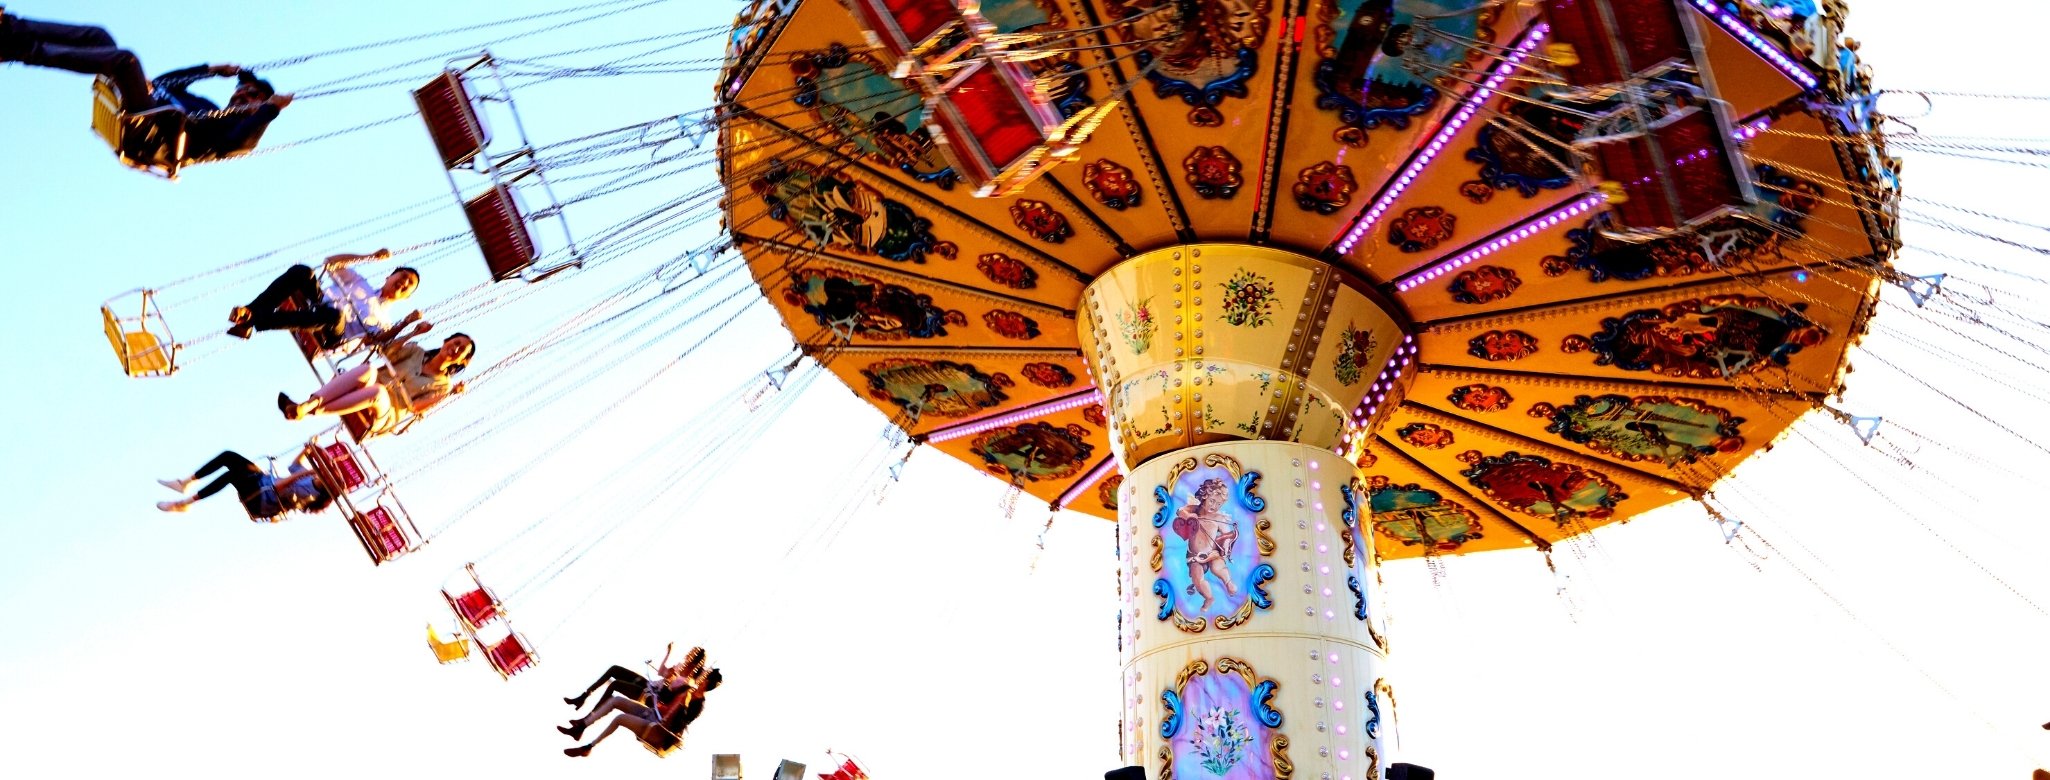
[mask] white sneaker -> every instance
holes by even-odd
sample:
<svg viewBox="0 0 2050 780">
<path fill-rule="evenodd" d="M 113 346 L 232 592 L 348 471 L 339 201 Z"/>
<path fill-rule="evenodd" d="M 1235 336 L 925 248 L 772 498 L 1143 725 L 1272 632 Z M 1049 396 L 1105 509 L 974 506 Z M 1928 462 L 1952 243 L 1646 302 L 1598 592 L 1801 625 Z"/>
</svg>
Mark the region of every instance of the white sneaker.
<svg viewBox="0 0 2050 780">
<path fill-rule="evenodd" d="M 172 513 L 182 513 L 188 510 L 191 502 L 185 501 L 167 501 L 157 503 L 157 508 L 161 511 Z"/>
<path fill-rule="evenodd" d="M 189 478 L 177 479 L 164 479 L 158 480 L 159 484 L 181 494 L 188 493 L 195 480 Z"/>
</svg>

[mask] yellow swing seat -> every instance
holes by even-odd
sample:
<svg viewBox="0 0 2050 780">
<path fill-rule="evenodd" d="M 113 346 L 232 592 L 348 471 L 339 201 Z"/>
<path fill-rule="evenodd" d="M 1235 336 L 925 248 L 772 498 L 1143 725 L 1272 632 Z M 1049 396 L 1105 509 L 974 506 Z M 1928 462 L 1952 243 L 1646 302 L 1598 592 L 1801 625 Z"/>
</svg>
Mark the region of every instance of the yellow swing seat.
<svg viewBox="0 0 2050 780">
<path fill-rule="evenodd" d="M 95 78 L 92 128 L 126 166 L 174 181 L 184 163 L 187 140 L 185 112 L 173 106 L 163 106 L 136 113 L 125 112 L 119 89 L 105 75 Z"/>
<path fill-rule="evenodd" d="M 168 376 L 177 370 L 176 353 L 180 347 L 171 336 L 168 326 L 155 302 L 153 290 L 137 290 L 108 301 L 101 307 L 104 331 L 125 373 L 132 377 L 155 377 Z M 131 295 L 137 296 L 138 312 L 134 317 L 124 317 L 116 314 L 113 307 Z"/>
<path fill-rule="evenodd" d="M 427 636 L 428 644 L 440 664 L 447 664 L 466 660 L 470 657 L 471 640 L 461 635 L 448 640 L 440 638 L 434 626 L 430 622 L 427 626 Z"/>
</svg>

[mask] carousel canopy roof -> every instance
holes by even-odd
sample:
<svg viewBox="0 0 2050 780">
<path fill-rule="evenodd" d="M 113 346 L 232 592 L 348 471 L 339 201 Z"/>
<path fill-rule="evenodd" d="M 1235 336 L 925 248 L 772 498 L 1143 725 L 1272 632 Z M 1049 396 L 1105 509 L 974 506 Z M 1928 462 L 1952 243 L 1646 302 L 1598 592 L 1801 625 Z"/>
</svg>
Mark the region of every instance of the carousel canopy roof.
<svg viewBox="0 0 2050 780">
<path fill-rule="evenodd" d="M 927 100 L 916 75 L 900 80 L 897 48 L 876 45 L 851 8 L 833 0 L 760 1 L 746 16 L 771 22 L 736 29 L 734 63 L 722 81 L 722 148 L 729 226 L 763 289 L 791 329 L 845 384 L 931 445 L 1057 506 L 1114 518 L 1119 491 L 1107 420 L 1080 349 L 1077 310 L 1085 285 L 1127 257 L 1165 247 L 1206 241 L 1275 247 L 1333 264 L 1395 304 L 1418 349 L 1405 389 L 1357 448 L 1384 557 L 1545 545 L 1701 492 L 1841 387 L 1846 351 L 1862 333 L 1893 248 L 1891 165 L 1860 108 L 1868 84 L 1839 40 L 1841 5 L 1655 0 L 1685 19 L 1693 65 L 1630 83 L 1681 95 L 1671 115 L 1616 118 L 1617 92 L 1583 88 L 1573 74 L 1614 65 L 1559 2 L 1520 4 L 1466 0 L 1202 0 L 984 0 L 979 10 L 1053 110 L 1090 119 L 1092 132 L 1005 197 L 984 197 L 931 128 L 943 107 Z M 1648 186 L 1688 202 L 1700 170 L 1734 170 L 1747 199 L 1676 229 L 1644 230 Z M 1611 144 L 1651 134 L 1673 166 Z"/>
</svg>

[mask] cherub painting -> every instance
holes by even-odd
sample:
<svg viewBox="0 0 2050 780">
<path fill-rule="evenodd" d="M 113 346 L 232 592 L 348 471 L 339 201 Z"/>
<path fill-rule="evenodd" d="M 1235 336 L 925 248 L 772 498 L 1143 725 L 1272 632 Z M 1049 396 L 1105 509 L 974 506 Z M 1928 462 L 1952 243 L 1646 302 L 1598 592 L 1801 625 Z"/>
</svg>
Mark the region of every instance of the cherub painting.
<svg viewBox="0 0 2050 780">
<path fill-rule="evenodd" d="M 1194 493 L 1195 503 L 1181 507 L 1172 521 L 1172 529 L 1187 545 L 1186 560 L 1190 582 L 1186 587 L 1186 594 L 1201 597 L 1198 612 L 1207 611 L 1213 600 L 1213 592 L 1206 575 L 1214 575 L 1229 596 L 1236 597 L 1239 591 L 1230 568 L 1232 550 L 1238 537 L 1236 522 L 1224 511 L 1232 490 L 1225 480 L 1217 478 L 1203 480 Z"/>
</svg>

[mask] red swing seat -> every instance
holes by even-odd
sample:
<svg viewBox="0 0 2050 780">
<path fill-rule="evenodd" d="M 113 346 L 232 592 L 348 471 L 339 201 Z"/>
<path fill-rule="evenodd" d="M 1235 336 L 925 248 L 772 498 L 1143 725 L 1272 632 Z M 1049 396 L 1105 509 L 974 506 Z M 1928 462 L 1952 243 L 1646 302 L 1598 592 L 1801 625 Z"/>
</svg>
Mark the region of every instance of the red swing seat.
<svg viewBox="0 0 2050 780">
<path fill-rule="evenodd" d="M 452 169 L 468 163 L 482 153 L 490 143 L 490 133 L 476 107 L 460 72 L 449 69 L 412 93 L 445 168 Z"/>
<path fill-rule="evenodd" d="M 505 184 L 499 184 L 465 202 L 464 210 L 494 281 L 502 281 L 514 278 L 533 265 L 539 254 L 522 209 L 511 187 Z"/>
<path fill-rule="evenodd" d="M 502 617 L 503 613 L 502 604 L 489 588 L 481 585 L 457 594 L 442 593 L 452 609 L 465 626 L 472 630 Z"/>
<path fill-rule="evenodd" d="M 506 637 L 498 642 L 486 646 L 485 657 L 492 667 L 504 678 L 509 678 L 532 666 L 537 658 L 523 636 L 516 633 L 509 633 Z"/>
</svg>

